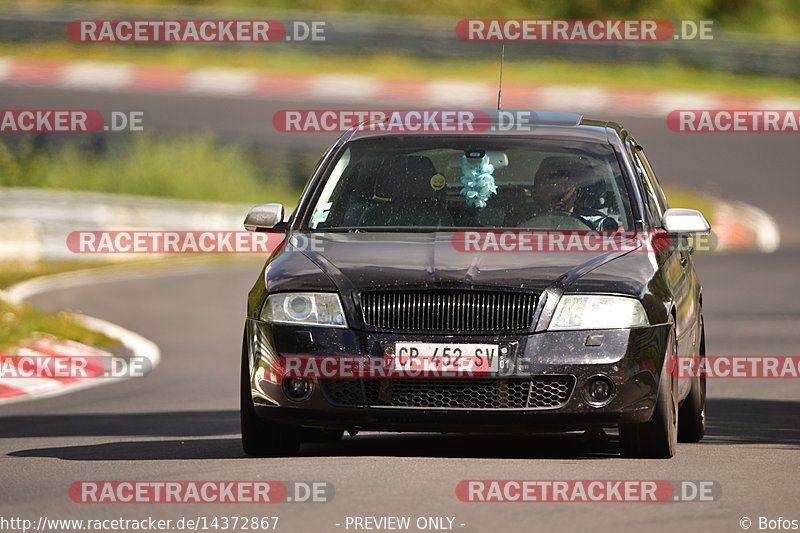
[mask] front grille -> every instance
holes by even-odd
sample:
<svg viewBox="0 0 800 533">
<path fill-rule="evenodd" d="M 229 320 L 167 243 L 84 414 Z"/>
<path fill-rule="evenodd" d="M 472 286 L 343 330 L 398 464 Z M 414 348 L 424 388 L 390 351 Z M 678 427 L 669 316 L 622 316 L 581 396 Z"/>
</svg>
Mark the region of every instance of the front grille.
<svg viewBox="0 0 800 533">
<path fill-rule="evenodd" d="M 321 379 L 320 384 L 323 392 L 331 404 L 344 407 L 385 407 L 463 409 L 552 409 L 561 407 L 569 400 L 575 385 L 575 378 L 570 375 L 538 376 L 532 378 L 494 379 L 470 378 L 345 379 Z"/>
<path fill-rule="evenodd" d="M 363 318 L 367 326 L 383 330 L 400 331 L 504 332 L 526 330 L 531 327 L 536 303 L 535 295 L 528 293 L 514 293 L 475 291 L 382 291 L 361 293 Z"/>
</svg>

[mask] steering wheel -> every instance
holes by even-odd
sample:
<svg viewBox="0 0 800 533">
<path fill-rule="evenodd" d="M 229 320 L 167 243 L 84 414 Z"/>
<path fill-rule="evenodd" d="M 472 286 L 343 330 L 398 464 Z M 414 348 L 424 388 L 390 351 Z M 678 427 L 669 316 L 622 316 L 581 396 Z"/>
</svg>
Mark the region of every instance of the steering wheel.
<svg viewBox="0 0 800 533">
<path fill-rule="evenodd" d="M 619 226 L 616 220 L 601 211 L 589 208 L 581 208 L 570 214 L 574 215 L 589 225 L 592 229 L 600 231 L 616 231 Z M 597 221 L 595 222 L 586 219 L 583 217 L 597 217 Z"/>
<path fill-rule="evenodd" d="M 550 212 L 548 214 L 555 216 L 569 217 L 578 220 L 588 228 L 594 230 L 596 229 L 593 223 L 585 219 L 580 215 L 573 212 L 559 210 Z"/>
</svg>

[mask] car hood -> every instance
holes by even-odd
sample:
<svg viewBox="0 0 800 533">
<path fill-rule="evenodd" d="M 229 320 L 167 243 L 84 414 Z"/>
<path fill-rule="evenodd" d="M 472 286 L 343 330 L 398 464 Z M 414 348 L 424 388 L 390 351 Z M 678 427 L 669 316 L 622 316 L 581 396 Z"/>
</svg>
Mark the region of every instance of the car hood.
<svg viewBox="0 0 800 533">
<path fill-rule="evenodd" d="M 653 269 L 651 254 L 626 251 L 586 252 L 460 252 L 453 242 L 453 233 L 334 233 L 314 234 L 313 245 L 298 246 L 303 255 L 319 267 L 341 292 L 386 288 L 497 288 L 538 292 L 554 285 L 567 291 L 580 280 L 581 289 L 638 295 L 652 275 Z M 296 235 L 293 242 L 303 244 L 305 237 Z"/>
</svg>

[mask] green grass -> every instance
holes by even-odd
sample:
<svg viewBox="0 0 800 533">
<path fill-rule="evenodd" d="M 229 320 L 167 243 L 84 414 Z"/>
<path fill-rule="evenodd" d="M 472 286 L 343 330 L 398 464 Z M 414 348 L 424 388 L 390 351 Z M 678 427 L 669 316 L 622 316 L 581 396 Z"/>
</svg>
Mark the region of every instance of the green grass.
<svg viewBox="0 0 800 533">
<path fill-rule="evenodd" d="M 118 344 L 118 342 L 102 334 L 83 327 L 66 312 L 46 313 L 28 304 L 15 305 L 0 300 L 0 350 L 6 349 L 30 338 L 35 333 L 43 333 L 97 347 L 105 348 Z"/>
<path fill-rule="evenodd" d="M 0 46 L 0 56 L 8 56 L 67 61 L 74 60 L 121 62 L 148 65 L 161 65 L 179 68 L 218 67 L 229 68 L 244 68 L 275 74 L 275 83 L 281 83 L 281 75 L 331 73 L 368 75 L 383 78 L 426 81 L 432 79 L 476 80 L 476 73 L 483 73 L 494 81 L 498 68 L 496 59 L 457 59 L 445 60 L 382 53 L 350 55 L 316 54 L 285 50 L 272 50 L 262 47 L 243 47 L 234 49 L 186 46 L 153 47 L 92 44 L 28 43 Z M 507 56 L 504 71 L 505 84 L 526 84 L 543 85 L 554 84 L 585 85 L 644 90 L 675 90 L 706 91 L 735 96 L 770 97 L 776 96 L 795 97 L 800 93 L 800 79 L 739 74 L 690 67 L 672 63 L 646 64 L 615 64 L 612 70 L 607 64 L 552 60 L 519 59 Z"/>
<path fill-rule="evenodd" d="M 36 332 L 45 333 L 64 339 L 72 340 L 96 347 L 109 347 L 119 343 L 103 334 L 81 327 L 67 312 L 49 313 L 42 311 L 27 303 L 16 305 L 0 300 L 0 350 L 6 349 L 28 339 Z M 50 261 L 52 262 L 28 263 L 0 262 L 0 289 L 8 287 L 25 279 L 103 265 L 108 263 L 84 261 Z"/>
<path fill-rule="evenodd" d="M 287 169 L 277 165 L 269 170 L 275 172 L 268 177 L 263 175 L 253 154 L 240 145 L 218 145 L 210 135 L 182 135 L 166 138 L 153 137 L 144 134 L 132 136 L 129 142 L 116 145 L 106 153 L 98 154 L 72 144 L 47 149 L 37 148 L 30 143 L 22 143 L 13 150 L 0 142 L 0 186 L 14 186 L 65 189 L 225 202 L 279 202 L 291 205 L 296 201 L 297 193 L 289 184 Z"/>
<path fill-rule="evenodd" d="M 17 283 L 31 278 L 91 268 L 110 265 L 114 263 L 102 261 L 65 261 L 23 262 L 4 262 L 0 261 L 0 289 L 5 289 Z"/>
<path fill-rule="evenodd" d="M 694 209 L 702 212 L 709 222 L 713 224 L 716 210 L 716 199 L 696 191 L 685 189 L 665 188 L 665 192 L 670 207 Z"/>
</svg>

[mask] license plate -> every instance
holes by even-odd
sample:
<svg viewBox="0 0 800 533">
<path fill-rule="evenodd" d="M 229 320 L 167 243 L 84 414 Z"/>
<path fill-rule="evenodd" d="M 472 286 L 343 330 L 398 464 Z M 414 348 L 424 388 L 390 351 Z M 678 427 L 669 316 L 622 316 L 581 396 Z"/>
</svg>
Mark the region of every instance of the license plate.
<svg viewBox="0 0 800 533">
<path fill-rule="evenodd" d="M 420 371 L 437 371 L 471 373 L 495 373 L 499 371 L 500 363 L 500 347 L 496 344 L 459 344 L 437 343 L 407 342 L 397 342 L 394 346 L 394 353 L 392 361 L 392 366 L 394 370 L 415 372 Z"/>
</svg>

